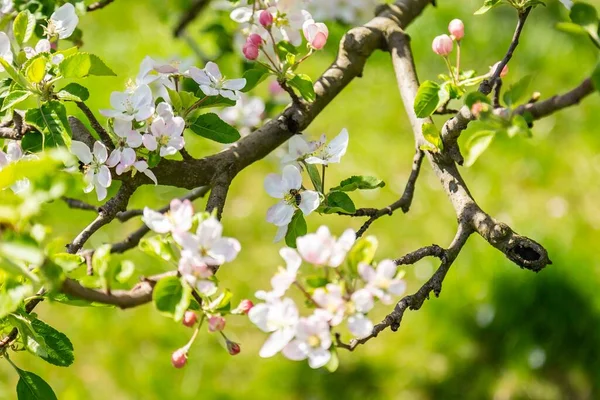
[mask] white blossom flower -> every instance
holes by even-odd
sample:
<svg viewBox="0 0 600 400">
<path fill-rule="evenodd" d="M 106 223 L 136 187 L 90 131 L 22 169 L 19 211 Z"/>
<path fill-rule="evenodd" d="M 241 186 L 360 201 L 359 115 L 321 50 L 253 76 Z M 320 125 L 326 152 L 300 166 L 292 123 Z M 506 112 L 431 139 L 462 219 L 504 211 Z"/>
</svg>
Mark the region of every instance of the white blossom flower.
<svg viewBox="0 0 600 400">
<path fill-rule="evenodd" d="M 306 137 L 300 133 L 291 137 L 288 142 L 288 152 L 282 157 L 281 162 L 284 166 L 289 164 L 299 166 L 299 162 L 304 160 L 310 155 L 322 146 L 324 145 L 326 139 L 324 134 L 319 141 L 308 141 Z"/>
<path fill-rule="evenodd" d="M 283 41 L 287 41 L 296 47 L 302 44 L 302 28 L 305 21 L 312 19 L 311 14 L 302 8 L 302 4 L 296 0 L 277 0 L 275 5 L 267 9 L 274 17 L 274 22 L 272 32 L 276 43 Z"/>
<path fill-rule="evenodd" d="M 257 304 L 249 311 L 248 316 L 250 320 L 260 329 L 271 334 L 260 350 L 259 355 L 264 358 L 272 357 L 284 348 L 294 337 L 299 318 L 298 308 L 290 297 L 270 302 Z"/>
<path fill-rule="evenodd" d="M 0 171 L 5 167 L 11 163 L 15 163 L 22 159 L 29 159 L 33 156 L 24 156 L 19 141 L 7 141 L 6 153 L 0 149 Z M 25 178 L 17 181 L 11 186 L 11 190 L 16 194 L 20 193 L 28 189 L 30 185 L 29 179 Z"/>
<path fill-rule="evenodd" d="M 347 229 L 338 240 L 332 236 L 327 226 L 321 226 L 316 232 L 297 238 L 297 243 L 298 251 L 304 260 L 316 265 L 329 266 L 335 268 L 339 266 L 344 260 L 348 251 L 351 249 L 356 239 L 356 235 L 353 229 Z"/>
<path fill-rule="evenodd" d="M 200 293 L 208 297 L 217 291 L 217 287 L 214 281 L 208 279 L 213 276 L 213 272 L 207 264 L 203 262 L 201 257 L 191 252 L 182 251 L 178 266 L 178 270 L 182 277 L 187 282 Z"/>
<path fill-rule="evenodd" d="M 148 56 L 147 56 L 141 61 L 139 73 L 136 78 L 136 85 L 147 85 L 158 80 L 168 85 L 172 89 L 176 88 L 169 78 L 170 75 L 175 74 L 181 74 L 178 63 L 166 64 L 160 64 L 155 60 Z"/>
<path fill-rule="evenodd" d="M 348 132 L 344 127 L 339 135 L 332 139 L 330 143 L 317 150 L 312 156 L 308 157 L 305 161 L 311 164 L 322 164 L 327 165 L 333 163 L 339 163 L 342 156 L 346 153 L 349 137 Z"/>
<path fill-rule="evenodd" d="M 386 259 L 379 262 L 376 269 L 365 263 L 360 263 L 358 267 L 359 274 L 366 283 L 366 287 L 372 294 L 378 298 L 385 304 L 391 304 L 392 300 L 391 295 L 400 296 L 405 292 L 407 286 L 404 280 L 397 278 L 397 266 L 393 260 Z"/>
<path fill-rule="evenodd" d="M 54 11 L 54 12 L 50 17 L 46 31 L 48 37 L 58 36 L 61 39 L 65 39 L 71 36 L 75 29 L 79 21 L 79 19 L 76 13 L 75 8 L 71 3 L 66 3 Z"/>
<path fill-rule="evenodd" d="M 257 127 L 262 122 L 265 109 L 265 104 L 260 97 L 250 97 L 245 94 L 241 94 L 240 98 L 237 102 L 235 106 L 225 108 L 219 114 L 222 119 L 229 124 L 238 127 L 242 133 L 245 135 L 249 134 L 251 129 Z"/>
<path fill-rule="evenodd" d="M 175 154 L 184 147 L 183 131 L 185 127 L 185 122 L 182 117 L 174 116 L 171 105 L 165 102 L 161 102 L 157 107 L 158 118 L 153 121 L 150 128 L 152 134 L 147 134 L 143 135 L 143 141 L 144 145 L 148 150 L 153 151 L 160 147 L 159 155 L 163 157 Z"/>
<path fill-rule="evenodd" d="M 314 369 L 325 366 L 331 358 L 331 353 L 329 350 L 332 344 L 330 329 L 329 324 L 319 314 L 314 314 L 306 318 L 300 318 L 295 330 L 295 339 L 285 346 L 282 351 L 282 354 L 289 359 L 298 361 L 303 360 L 308 358 L 309 366 Z"/>
<path fill-rule="evenodd" d="M 367 289 L 362 288 L 358 290 L 351 295 L 350 309 L 351 309 L 350 315 L 348 318 L 348 327 L 351 333 L 358 338 L 363 338 L 371 334 L 373 329 L 373 323 L 364 315 L 367 313 L 374 307 L 374 301 L 372 293 Z"/>
<path fill-rule="evenodd" d="M 115 134 L 119 137 L 115 148 L 111 153 L 106 163 L 107 166 L 112 168 L 116 166 L 116 173 L 120 175 L 131 167 L 136 161 L 136 153 L 134 149 L 138 147 L 142 144 L 142 135 L 137 130 L 133 129 L 130 121 L 116 119 L 113 126 Z"/>
<path fill-rule="evenodd" d="M 29 59 L 33 57 L 38 54 L 45 53 L 50 53 L 51 49 L 51 45 L 49 40 L 44 38 L 38 41 L 34 48 L 27 46 L 22 49 L 25 53 L 27 59 Z"/>
<path fill-rule="evenodd" d="M 196 233 L 194 234 L 180 230 L 173 232 L 173 236 L 176 242 L 180 245 L 187 251 L 199 256 L 201 261 L 210 266 L 222 265 L 223 263 L 233 261 L 241 249 L 239 241 L 233 238 L 222 237 L 222 232 L 223 228 L 220 222 L 213 216 L 201 222 L 198 226 Z"/>
<path fill-rule="evenodd" d="M 134 162 L 132 166 L 130 167 L 133 171 L 133 176 L 137 172 L 143 173 L 145 175 L 153 181 L 156 186 L 158 183 L 157 179 L 155 175 L 149 168 L 147 161 L 143 160 L 139 160 L 135 162 Z"/>
<path fill-rule="evenodd" d="M 112 184 L 112 177 L 109 169 L 105 164 L 108 157 L 106 146 L 97 140 L 94 144 L 92 153 L 85 143 L 78 141 L 71 141 L 71 152 L 77 156 L 80 161 L 84 164 L 84 179 L 88 186 L 84 190 L 85 193 L 90 193 L 95 187 L 97 194 L 98 201 L 105 199 L 107 194 L 107 188 Z"/>
<path fill-rule="evenodd" d="M 280 249 L 279 253 L 286 263 L 286 269 L 280 267 L 278 272 L 273 277 L 270 282 L 272 287 L 272 290 L 268 292 L 262 290 L 256 292 L 255 296 L 261 300 L 270 301 L 274 299 L 282 297 L 293 283 L 296 281 L 297 273 L 302 261 L 297 252 L 293 249 L 287 247 Z"/>
<path fill-rule="evenodd" d="M 271 196 L 282 200 L 275 205 L 269 208 L 267 212 L 267 221 L 277 226 L 281 226 L 289 224 L 296 209 L 300 209 L 304 215 L 308 215 L 313 211 L 318 208 L 320 201 L 318 192 L 307 190 L 302 190 L 302 178 L 299 169 L 292 165 L 287 165 L 283 170 L 282 175 L 274 174 L 269 174 L 265 179 L 264 185 L 267 192 Z"/>
<path fill-rule="evenodd" d="M 153 98 L 151 88 L 146 85 L 140 85 L 132 92 L 112 92 L 110 98 L 110 102 L 113 109 L 108 109 L 100 110 L 100 113 L 105 116 L 128 121 L 136 120 L 137 121 L 143 121 L 151 117 L 154 112 Z"/>
<path fill-rule="evenodd" d="M 3 32 L 0 32 L 0 57 L 4 59 L 8 64 L 12 64 L 13 60 L 13 54 L 11 50 L 11 46 L 9 37 Z M 5 69 L 0 64 L 0 72 L 3 72 Z"/>
<path fill-rule="evenodd" d="M 192 220 L 194 213 L 193 206 L 189 200 L 172 199 L 169 210 L 165 213 L 157 212 L 147 207 L 144 208 L 142 220 L 152 231 L 163 234 L 168 232 L 185 231 L 189 231 L 192 226 Z"/>
<path fill-rule="evenodd" d="M 312 296 L 313 300 L 317 303 L 322 310 L 322 314 L 331 326 L 336 326 L 342 322 L 346 309 L 346 302 L 343 297 L 342 289 L 338 284 L 329 283 L 324 287 L 316 288 Z"/>
<path fill-rule="evenodd" d="M 203 70 L 193 67 L 189 69 L 190 76 L 195 82 L 199 84 L 200 88 L 205 95 L 212 96 L 220 95 L 231 100 L 238 100 L 240 96 L 239 91 L 245 87 L 246 83 L 246 79 L 245 78 L 226 80 L 222 75 L 217 64 L 213 62 L 208 62 Z"/>
</svg>

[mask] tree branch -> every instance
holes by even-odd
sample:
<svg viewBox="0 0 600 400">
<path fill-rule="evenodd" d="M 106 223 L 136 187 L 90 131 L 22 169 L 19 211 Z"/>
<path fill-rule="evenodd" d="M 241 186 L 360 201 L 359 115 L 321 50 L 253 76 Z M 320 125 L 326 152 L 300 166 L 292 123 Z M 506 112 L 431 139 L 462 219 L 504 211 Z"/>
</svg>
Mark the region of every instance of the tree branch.
<svg viewBox="0 0 600 400">
<path fill-rule="evenodd" d="M 195 0 L 188 9 L 182 16 L 173 33 L 174 37 L 179 37 L 184 32 L 186 28 L 209 4 L 211 0 Z"/>
<path fill-rule="evenodd" d="M 92 111 L 87 106 L 84 102 L 76 102 L 77 105 L 82 111 L 86 116 L 92 127 L 97 133 L 99 136 L 101 141 L 110 149 L 114 148 L 112 140 L 107 132 L 96 118 Z"/>
<path fill-rule="evenodd" d="M 102 0 L 98 1 L 89 5 L 88 4 L 87 11 L 90 12 L 95 11 L 101 9 L 115 1 L 113 0 Z"/>
</svg>

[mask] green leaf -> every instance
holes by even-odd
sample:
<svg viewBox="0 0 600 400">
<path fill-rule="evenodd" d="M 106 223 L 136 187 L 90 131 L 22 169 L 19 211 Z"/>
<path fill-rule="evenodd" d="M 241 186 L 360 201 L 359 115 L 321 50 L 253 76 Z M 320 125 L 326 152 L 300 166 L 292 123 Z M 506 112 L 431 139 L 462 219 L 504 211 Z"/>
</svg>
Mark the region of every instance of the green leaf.
<svg viewBox="0 0 600 400">
<path fill-rule="evenodd" d="M 308 102 L 312 102 L 316 99 L 316 95 L 314 91 L 313 83 L 311 79 L 308 75 L 302 74 L 298 74 L 291 79 L 287 81 L 289 85 L 298 90 L 301 96 Z"/>
<path fill-rule="evenodd" d="M 569 22 L 560 22 L 555 25 L 556 29 L 566 33 L 568 33 L 580 35 L 587 35 L 587 31 L 584 28 L 577 24 Z"/>
<path fill-rule="evenodd" d="M 29 64 L 26 70 L 26 76 L 29 81 L 33 83 L 37 83 L 41 82 L 44 78 L 46 74 L 46 65 L 47 61 L 45 57 L 37 57 Z"/>
<path fill-rule="evenodd" d="M 165 86 L 165 90 L 166 89 L 173 108 L 176 112 L 180 112 L 182 109 L 182 101 L 181 97 L 177 91 L 172 89 Z"/>
<path fill-rule="evenodd" d="M 157 235 L 152 237 L 142 239 L 139 244 L 138 248 L 145 253 L 163 260 L 168 261 L 175 260 L 176 258 L 174 254 L 172 249 L 167 241 L 160 235 Z"/>
<path fill-rule="evenodd" d="M 339 186 L 331 189 L 332 190 L 347 192 L 358 190 L 370 190 L 380 188 L 385 186 L 385 182 L 377 178 L 370 176 L 353 176 L 349 178 L 342 181 Z"/>
<path fill-rule="evenodd" d="M 88 89 L 81 85 L 76 83 L 70 83 L 61 89 L 57 94 L 58 98 L 61 100 L 67 101 L 82 102 L 86 101 L 89 97 L 89 93 Z"/>
<path fill-rule="evenodd" d="M 84 257 L 80 255 L 67 253 L 57 253 L 49 256 L 51 260 L 62 268 L 64 272 L 70 272 L 76 269 L 84 263 L 85 261 Z"/>
<path fill-rule="evenodd" d="M 173 318 L 176 322 L 181 320 L 190 303 L 191 297 L 191 288 L 178 277 L 173 276 L 164 278 L 158 281 L 153 291 L 153 301 L 157 310 L 163 314 Z"/>
<path fill-rule="evenodd" d="M 515 136 L 520 135 L 527 137 L 531 137 L 532 135 L 531 131 L 527 122 L 523 115 L 514 115 L 511 121 L 511 126 L 507 129 L 507 133 L 510 138 Z"/>
<path fill-rule="evenodd" d="M 33 153 L 42 151 L 43 149 L 42 144 L 43 146 L 43 135 L 37 131 L 29 131 L 24 136 L 21 141 L 22 150 L 25 152 L 29 152 Z"/>
<path fill-rule="evenodd" d="M 32 321 L 32 325 L 36 332 L 44 338 L 47 355 L 42 357 L 40 357 L 49 363 L 57 366 L 66 367 L 72 364 L 74 360 L 73 345 L 66 335 L 58 331 L 42 321 L 36 319 Z"/>
<path fill-rule="evenodd" d="M 573 22 L 581 26 L 588 34 L 594 42 L 596 46 L 600 48 L 600 38 L 598 33 L 599 29 L 599 23 L 598 14 L 594 6 L 581 2 L 575 2 L 570 11 L 570 17 Z"/>
<path fill-rule="evenodd" d="M 439 151 L 443 150 L 443 142 L 440 133 L 437 129 L 434 124 L 430 123 L 424 123 L 422 127 L 422 132 L 425 139 L 435 147 Z"/>
<path fill-rule="evenodd" d="M 373 236 L 368 236 L 358 239 L 349 252 L 347 259 L 350 272 L 356 277 L 358 274 L 358 264 L 363 263 L 369 264 L 373 261 L 378 245 L 378 240 Z"/>
<path fill-rule="evenodd" d="M 45 145 L 52 147 L 63 146 L 70 147 L 71 140 L 70 133 L 70 128 L 68 123 L 67 114 L 65 106 L 58 101 L 52 101 L 42 104 L 40 109 L 30 109 L 25 112 L 25 122 L 33 126 L 44 134 Z"/>
<path fill-rule="evenodd" d="M 331 357 L 327 364 L 323 367 L 326 369 L 330 372 L 332 373 L 336 371 L 338 369 L 339 365 L 339 359 L 336 348 L 333 345 L 330 350 L 331 354 Z"/>
<path fill-rule="evenodd" d="M 22 303 L 25 298 L 33 294 L 33 287 L 31 284 L 23 283 L 13 279 L 6 279 L 0 290 L 0 320 L 16 310 Z"/>
<path fill-rule="evenodd" d="M 270 72 L 265 68 L 260 66 L 254 68 L 246 71 L 243 76 L 246 80 L 246 85 L 241 91 L 245 93 L 253 89 L 259 84 L 266 79 Z"/>
<path fill-rule="evenodd" d="M 231 291 L 226 288 L 220 296 L 219 296 L 208 305 L 208 310 L 211 310 L 213 312 L 226 312 L 230 310 L 231 300 L 233 295 Z"/>
<path fill-rule="evenodd" d="M 39 357 L 47 357 L 47 347 L 44 339 L 34 328 L 32 322 L 33 318 L 30 314 L 22 313 L 24 314 L 12 313 L 8 317 L 11 323 L 17 327 L 22 337 L 22 340 L 28 350 Z"/>
<path fill-rule="evenodd" d="M 494 7 L 500 4 L 502 0 L 485 0 L 483 6 L 473 13 L 476 15 L 481 15 L 485 13 Z"/>
<path fill-rule="evenodd" d="M 192 131 L 198 135 L 217 142 L 220 143 L 232 143 L 236 141 L 241 137 L 238 131 L 230 125 L 221 120 L 215 113 L 208 113 L 206 114 L 201 114 L 189 127 Z"/>
<path fill-rule="evenodd" d="M 15 69 L 11 64 L 7 62 L 4 58 L 0 57 L 0 64 L 5 70 L 14 82 L 21 86 L 22 88 L 29 89 L 34 89 L 29 83 L 26 78 Z"/>
<path fill-rule="evenodd" d="M 57 398 L 51 387 L 40 377 L 34 373 L 17 368 L 17 371 L 20 377 L 16 387 L 17 397 L 18 400 L 57 400 Z"/>
<path fill-rule="evenodd" d="M 192 93 L 183 92 L 179 92 L 182 99 L 182 108 L 185 109 L 189 108 L 195 101 L 201 100 L 200 104 L 195 108 L 200 109 L 220 107 L 228 107 L 236 105 L 236 101 L 226 98 L 220 95 L 216 96 L 207 96 L 200 90 L 195 94 L 199 97 L 194 96 Z"/>
<path fill-rule="evenodd" d="M 414 110 L 418 118 L 423 118 L 428 117 L 434 113 L 440 103 L 440 85 L 435 82 L 429 80 L 422 83 L 418 90 L 414 104 Z"/>
<path fill-rule="evenodd" d="M 301 210 L 296 210 L 291 221 L 288 226 L 287 232 L 285 237 L 285 241 L 287 246 L 292 248 L 296 248 L 296 240 L 298 237 L 306 235 L 307 231 L 307 225 Z"/>
<path fill-rule="evenodd" d="M 23 10 L 16 17 L 13 22 L 13 33 L 15 38 L 20 47 L 31 38 L 36 24 L 36 17 L 27 10 Z"/>
<path fill-rule="evenodd" d="M 465 166 L 472 166 L 479 157 L 490 145 L 495 135 L 495 131 L 480 131 L 473 134 L 468 140 L 465 145 L 466 154 L 465 157 Z"/>
<path fill-rule="evenodd" d="M 532 79 L 531 75 L 527 75 L 522 78 L 517 82 L 510 86 L 510 88 L 504 93 L 503 98 L 505 104 L 509 107 L 515 105 L 526 96 L 528 89 Z"/>
<path fill-rule="evenodd" d="M 114 278 L 118 283 L 124 283 L 128 281 L 131 277 L 135 271 L 135 265 L 132 261 L 128 260 L 122 260 L 114 272 L 115 273 Z"/>
<path fill-rule="evenodd" d="M 68 56 L 59 64 L 59 70 L 64 78 L 83 78 L 90 75 L 101 76 L 117 76 L 98 56 L 88 53 L 82 52 L 80 53 L 76 53 Z"/>
<path fill-rule="evenodd" d="M 347 214 L 352 214 L 356 212 L 356 209 L 354 204 L 350 197 L 346 193 L 339 191 L 331 191 L 326 197 L 324 213 L 326 214 L 330 214 L 339 212 Z"/>
<path fill-rule="evenodd" d="M 311 276 L 306 278 L 306 283 L 309 287 L 313 288 L 317 288 L 326 286 L 329 282 L 329 279 L 326 278 L 321 276 Z"/>
<path fill-rule="evenodd" d="M 314 164 L 303 163 L 305 167 L 313 185 L 315 189 L 316 190 L 322 193 L 323 193 L 324 189 L 322 186 L 321 176 L 319 172 L 318 167 Z"/>
<path fill-rule="evenodd" d="M 4 111 L 12 108 L 19 103 L 27 99 L 33 92 L 22 90 L 14 90 L 8 94 L 4 100 L 3 105 L 0 111 Z"/>
</svg>

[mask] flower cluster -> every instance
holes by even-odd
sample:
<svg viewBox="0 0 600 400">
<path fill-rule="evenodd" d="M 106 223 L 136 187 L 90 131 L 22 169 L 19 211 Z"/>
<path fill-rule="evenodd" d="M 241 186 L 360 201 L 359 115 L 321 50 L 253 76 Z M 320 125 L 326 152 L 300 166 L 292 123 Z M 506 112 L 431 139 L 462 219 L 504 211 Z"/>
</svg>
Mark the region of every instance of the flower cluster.
<svg viewBox="0 0 600 400">
<path fill-rule="evenodd" d="M 209 332 L 217 332 L 225 339 L 228 350 L 232 356 L 240 352 L 239 344 L 230 341 L 223 332 L 226 325 L 225 314 L 247 314 L 254 305 L 250 300 L 244 300 L 234 309 L 230 308 L 231 294 L 228 290 L 219 290 L 214 272 L 223 264 L 234 260 L 242 248 L 236 239 L 222 236 L 223 227 L 215 217 L 206 213 L 195 214 L 191 201 L 175 199 L 170 203 L 170 209 L 164 213 L 158 212 L 146 207 L 143 212 L 142 220 L 154 232 L 164 235 L 170 250 L 163 250 L 168 253 L 174 249 L 177 253 L 173 258 L 178 259 L 177 269 L 183 284 L 188 286 L 203 300 L 197 305 L 198 311 L 188 310 L 180 317 L 184 326 L 197 328 L 189 343 L 172 354 L 172 364 L 179 369 L 185 365 L 190 346 L 194 341 L 203 322 L 207 322 Z"/>
<path fill-rule="evenodd" d="M 339 163 L 346 152 L 349 138 L 347 130 L 343 129 L 339 135 L 328 144 L 324 135 L 317 141 L 309 141 L 302 135 L 295 135 L 289 141 L 289 151 L 282 159 L 283 169 L 282 174 L 270 174 L 265 178 L 264 185 L 268 195 L 281 200 L 267 211 L 267 221 L 277 226 L 278 230 L 275 241 L 279 241 L 287 234 L 288 227 L 294 216 L 299 213 L 306 216 L 318 209 L 324 197 L 324 182 L 318 182 L 314 180 L 314 175 L 310 175 L 315 190 L 308 190 L 303 186 L 301 171 L 312 167 L 316 172 L 316 165 L 321 163 L 324 174 L 325 167 L 332 163 Z"/>
<path fill-rule="evenodd" d="M 100 181 L 95 178 L 101 171 L 110 177 L 110 171 L 104 167 L 115 168 L 115 173 L 119 175 L 130 172 L 144 174 L 157 185 L 156 175 L 150 169 L 158 164 L 161 158 L 174 155 L 184 147 L 185 141 L 183 133 L 187 125 L 185 118 L 210 96 L 221 96 L 234 102 L 240 98 L 240 90 L 246 85 L 245 78 L 226 80 L 215 63 L 209 61 L 203 70 L 193 66 L 182 72 L 177 64 L 162 64 L 147 56 L 142 62 L 135 82 L 125 92 L 113 92 L 110 97 L 111 109 L 100 110 L 101 114 L 109 118 L 114 147 L 109 157 L 104 157 L 106 146 L 98 141 L 94 146 L 94 154 L 98 156 L 89 158 L 89 150 L 84 143 L 73 141 L 71 149 L 84 165 L 85 178 L 89 188 L 96 188 L 99 201 L 106 197 L 106 190 L 111 184 L 111 178 L 104 178 Z M 173 104 L 174 100 L 169 97 L 168 101 L 159 95 L 154 95 L 149 85 L 157 82 L 163 89 L 170 90 L 169 96 L 178 96 L 178 84 L 183 78 L 196 83 L 205 97 L 187 105 L 186 109 L 175 109 Z M 162 100 L 155 106 L 159 98 Z"/>
<path fill-rule="evenodd" d="M 371 237 L 355 242 L 356 236 L 353 230 L 346 230 L 339 238 L 333 237 L 326 226 L 321 226 L 316 232 L 297 238 L 297 250 L 287 247 L 281 249 L 280 253 L 286 264 L 286 268 L 281 268 L 271 280 L 271 291 L 257 291 L 256 297 L 264 301 L 255 305 L 248 314 L 251 321 L 270 336 L 260 350 L 260 357 L 270 357 L 280 352 L 287 358 L 293 360 L 308 360 L 311 368 L 325 367 L 335 355 L 334 332 L 344 321 L 351 334 L 358 338 L 363 338 L 371 334 L 374 325 L 367 315 L 373 308 L 377 300 L 390 305 L 393 296 L 400 296 L 406 291 L 406 284 L 393 260 L 383 260 L 373 266 L 372 259 L 377 242 Z M 286 295 L 291 286 L 295 286 L 305 299 L 311 313 L 307 316 L 301 316 L 299 308 L 292 298 Z M 301 269 L 303 263 L 311 264 L 317 275 L 302 276 Z M 307 267 L 306 272 L 312 269 Z"/>
<path fill-rule="evenodd" d="M 330 32 L 324 23 L 315 21 L 310 13 L 305 9 L 301 1 L 273 0 L 260 0 L 255 2 L 250 6 L 244 6 L 234 9 L 230 15 L 233 20 L 241 24 L 245 42 L 242 48 L 242 53 L 246 59 L 259 62 L 281 80 L 293 79 L 295 68 L 315 51 L 324 48 Z M 290 51 L 288 46 L 297 47 L 301 45 L 303 36 L 307 43 L 308 53 L 299 59 L 296 50 Z M 263 57 L 259 60 L 262 51 Z"/>
</svg>

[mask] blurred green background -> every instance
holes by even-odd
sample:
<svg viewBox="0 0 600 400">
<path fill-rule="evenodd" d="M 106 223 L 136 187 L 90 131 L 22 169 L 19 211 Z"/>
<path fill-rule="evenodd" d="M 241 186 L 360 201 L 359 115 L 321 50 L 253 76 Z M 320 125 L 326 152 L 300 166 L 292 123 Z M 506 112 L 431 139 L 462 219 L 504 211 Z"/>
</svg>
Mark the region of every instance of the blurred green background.
<svg viewBox="0 0 600 400">
<path fill-rule="evenodd" d="M 150 305 L 127 311 L 109 308 L 80 308 L 44 303 L 36 309 L 40 317 L 68 335 L 74 343 L 76 360 L 71 368 L 54 367 L 24 352 L 13 357 L 18 366 L 39 374 L 51 384 L 60 399 L 194 399 L 198 398 L 309 399 L 600 399 L 600 259 L 597 254 L 600 241 L 600 98 L 595 94 L 578 106 L 536 122 L 533 139 L 499 137 L 473 167 L 461 170 L 481 208 L 547 247 L 554 264 L 538 274 L 519 269 L 480 238 L 472 236 L 447 276 L 440 299 L 428 300 L 420 311 L 407 313 L 397 334 L 387 331 L 353 353 L 340 351 L 341 367 L 333 374 L 282 358 L 260 359 L 257 354 L 266 336 L 243 317 L 229 318 L 227 332 L 242 345 L 242 352 L 233 359 L 215 337 L 204 330 L 192 349 L 187 367 L 178 371 L 170 365 L 171 352 L 186 343 L 192 331 L 156 313 Z M 358 207 L 382 207 L 396 200 L 403 190 L 413 155 L 413 141 L 387 54 L 378 51 L 369 61 L 362 78 L 354 81 L 305 131 L 312 137 L 325 133 L 331 138 L 346 126 L 352 139 L 343 163 L 328 169 L 329 186 L 352 174 L 372 174 L 389 183 L 376 193 L 363 193 L 354 197 Z M 128 78 L 134 78 L 143 56 L 195 58 L 187 41 L 173 38 L 171 31 L 187 1 L 158 1 L 116 0 L 111 6 L 80 18 L 86 50 L 102 56 L 119 77 L 89 79 L 91 109 L 107 108 L 110 91 L 122 90 Z M 276 229 L 265 221 L 265 211 L 273 202 L 261 188 L 265 174 L 279 171 L 277 156 L 270 156 L 243 171 L 233 183 L 224 215 L 225 235 L 238 237 L 243 248 L 237 260 L 219 271 L 220 284 L 233 290 L 237 301 L 269 286 L 269 280 L 279 264 L 278 245 L 271 243 Z M 528 73 L 534 76 L 532 87 L 546 97 L 572 88 L 591 72 L 599 55 L 585 38 L 569 36 L 554 29 L 554 24 L 567 18 L 567 10 L 556 0 L 548 0 L 548 7 L 534 10 L 504 82 L 509 85 Z M 507 7 L 482 16 L 472 16 L 482 0 L 439 0 L 437 9 L 431 7 L 409 28 L 420 79 L 433 79 L 445 69 L 442 60 L 430 51 L 432 37 L 444 33 L 451 18 L 463 18 L 467 32 L 463 44 L 463 67 L 484 71 L 503 56 L 512 35 L 516 15 Z M 377 258 L 396 257 L 431 243 L 448 246 L 456 227 L 454 211 L 429 167 L 425 162 L 410 212 L 380 219 L 369 230 L 381 241 Z M 94 216 L 53 203 L 43 216 L 68 243 Z M 161 206 L 184 191 L 163 187 L 144 187 L 135 194 L 131 207 Z M 301 68 L 316 78 L 333 59 L 343 27 L 335 27 L 327 48 Z M 215 52 L 214 36 L 199 32 L 205 24 L 216 21 L 212 11 L 188 27 L 189 37 L 209 55 Z M 95 246 L 122 238 L 142 223 L 137 219 L 124 224 L 114 223 L 99 232 L 88 244 Z M 416 291 L 438 266 L 430 259 L 406 268 L 410 292 Z M 361 220 L 313 215 L 308 219 L 309 231 L 327 223 L 336 235 L 348 227 L 359 228 Z M 0 398 L 15 398 L 16 375 L 8 363 L 0 363 Z M 126 255 L 135 261 L 140 274 L 151 274 L 168 268 L 135 250 Z M 220 148 L 188 136 L 192 154 L 199 156 Z M 239 73 L 239 62 L 227 57 L 219 62 L 230 77 Z M 381 304 L 373 315 L 375 321 L 390 310 Z M 256 91 L 267 98 L 266 83 Z"/>
</svg>

